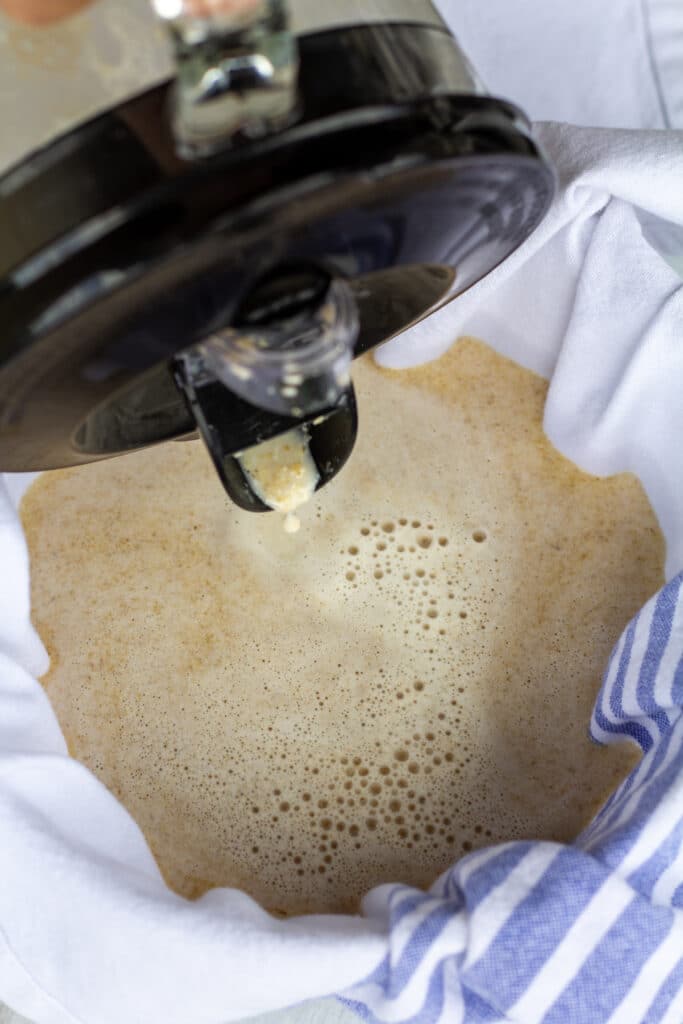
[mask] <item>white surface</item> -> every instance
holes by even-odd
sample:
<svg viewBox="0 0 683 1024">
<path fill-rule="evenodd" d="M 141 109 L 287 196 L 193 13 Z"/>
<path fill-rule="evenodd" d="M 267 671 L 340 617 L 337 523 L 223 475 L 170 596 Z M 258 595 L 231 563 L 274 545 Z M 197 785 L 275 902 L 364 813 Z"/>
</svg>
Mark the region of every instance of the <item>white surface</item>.
<svg viewBox="0 0 683 1024">
<path fill-rule="evenodd" d="M 138 829 L 113 799 L 83 768 L 64 758 L 64 746 L 42 690 L 29 676 L 42 668 L 42 653 L 29 628 L 24 553 L 8 511 L 0 522 L 0 650 L 5 652 L 0 678 L 0 877 L 0 918 L 6 938 L 0 938 L 0 994 L 34 1019 L 61 1023 L 75 1019 L 59 1007 L 68 1006 L 84 1023 L 224 1020 L 339 987 L 368 973 L 387 947 L 381 928 L 361 919 L 341 918 L 302 921 L 272 922 L 244 895 L 219 889 L 191 906 L 166 891 Z M 681 222 L 681 136 L 579 133 L 547 126 L 543 138 L 560 165 L 563 190 L 550 218 L 518 255 L 424 329 L 419 343 L 436 355 L 460 329 L 479 334 L 524 363 L 550 373 L 556 366 L 545 421 L 554 441 L 581 464 L 597 471 L 639 466 L 669 538 L 669 570 L 682 563 L 680 423 L 675 380 L 681 381 L 681 288 L 676 275 L 643 238 L 630 203 Z M 652 2 L 648 20 L 637 0 L 607 5 L 604 15 L 586 0 L 565 4 L 456 1 L 439 4 L 491 88 L 525 104 L 533 115 L 615 127 L 658 128 L 681 117 L 680 95 L 663 104 L 661 89 L 675 79 L 683 48 L 680 6 Z M 20 96 L 29 97 L 27 36 L 12 29 L 11 59 L 0 70 L 0 103 L 9 103 L 17 141 L 37 129 L 15 103 L 19 71 L 25 80 Z M 45 41 L 40 44 L 38 95 L 57 123 L 74 115 L 57 109 L 61 101 Z M 348 1015 L 335 1004 L 320 1003 L 269 1018 L 274 1023 L 334 1021 Z M 126 55 L 135 54 L 134 2 L 104 8 L 117 24 L 130 26 L 117 37 Z M 131 79 L 118 77 L 113 56 L 103 65 L 102 42 L 92 102 L 101 104 L 109 80 L 119 92 Z M 79 52 L 85 61 L 84 31 L 106 36 L 94 12 L 78 20 Z M 407 362 L 413 358 L 405 338 L 393 346 L 391 360 Z M 78 100 L 73 67 L 67 63 L 65 96 Z M 662 54 L 662 81 L 653 72 L 651 53 Z M 666 34 L 654 43 L 647 33 L 657 24 Z M 76 28 L 64 29 L 60 40 L 75 39 Z"/>
<path fill-rule="evenodd" d="M 679 0 L 610 0 L 604 3 L 592 3 L 588 0 L 466 0 L 434 0 L 445 20 L 449 23 L 492 94 L 501 95 L 519 104 L 533 120 L 564 121 L 579 125 L 612 128 L 665 127 L 659 88 L 651 58 L 651 12 L 657 12 L 657 31 L 668 38 L 681 29 Z M 675 64 L 680 60 L 681 40 L 670 55 L 671 77 L 675 78 Z M 665 19 L 662 12 L 667 5 L 670 9 Z"/>
<path fill-rule="evenodd" d="M 358 1024 L 359 1019 L 357 1015 L 335 1000 L 327 999 L 315 1001 L 292 1009 L 252 1017 L 245 1020 L 242 1024 Z M 33 1024 L 28 1019 L 17 1014 L 8 1008 L 0 1005 L 0 1024 Z M 128 1021 L 120 1021 L 119 1024 L 128 1024 Z M 187 1024 L 194 1024 L 191 1020 Z"/>
</svg>

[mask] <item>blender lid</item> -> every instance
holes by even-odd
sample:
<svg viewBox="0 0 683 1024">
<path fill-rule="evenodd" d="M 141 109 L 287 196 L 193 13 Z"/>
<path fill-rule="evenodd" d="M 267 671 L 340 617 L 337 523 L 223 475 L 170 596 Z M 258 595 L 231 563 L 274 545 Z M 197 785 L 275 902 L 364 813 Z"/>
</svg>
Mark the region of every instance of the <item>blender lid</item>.
<svg viewBox="0 0 683 1024">
<path fill-rule="evenodd" d="M 194 162 L 179 157 L 165 116 L 170 85 L 165 83 L 81 125 L 34 154 L 0 178 L 0 471 L 37 470 L 89 462 L 196 431 L 196 423 L 174 373 L 178 355 L 232 324 L 256 283 L 279 267 L 309 263 L 346 282 L 357 304 L 358 330 L 353 352 L 356 356 L 397 333 L 466 290 L 512 252 L 540 222 L 554 194 L 554 177 L 518 108 L 503 101 L 475 95 L 437 96 L 397 103 L 379 93 L 361 106 L 357 95 L 325 97 L 302 87 L 302 96 L 315 95 L 294 125 L 263 138 Z M 297 419 L 258 409 L 226 390 L 232 431 L 226 447 L 236 451 L 290 427 Z M 331 62 L 339 51 L 329 33 L 300 39 L 301 80 L 328 55 Z"/>
</svg>

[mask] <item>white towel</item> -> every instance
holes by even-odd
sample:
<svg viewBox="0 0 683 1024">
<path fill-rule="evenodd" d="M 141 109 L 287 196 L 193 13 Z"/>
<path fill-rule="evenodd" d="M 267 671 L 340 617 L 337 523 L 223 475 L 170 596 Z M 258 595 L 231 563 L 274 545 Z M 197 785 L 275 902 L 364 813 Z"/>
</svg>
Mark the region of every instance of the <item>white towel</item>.
<svg viewBox="0 0 683 1024">
<path fill-rule="evenodd" d="M 168 891 L 138 828 L 120 805 L 84 768 L 67 758 L 60 731 L 36 676 L 45 666 L 44 653 L 29 624 L 26 550 L 8 494 L 0 490 L 0 999 L 41 1024 L 215 1024 L 341 990 L 366 1018 L 467 1021 L 549 1020 L 556 999 L 564 1020 L 589 1021 L 681 1020 L 680 993 L 680 921 L 670 909 L 683 880 L 679 846 L 672 841 L 649 890 L 634 872 L 680 825 L 676 791 L 653 787 L 647 809 L 637 798 L 643 786 L 670 778 L 657 770 L 681 748 L 676 708 L 682 632 L 679 591 L 666 590 L 625 635 L 615 653 L 593 727 L 602 739 L 625 718 L 652 715 L 661 744 L 651 748 L 648 776 L 634 780 L 579 846 L 563 850 L 544 844 L 518 844 L 466 858 L 443 878 L 430 897 L 386 885 L 369 894 L 362 916 L 273 920 L 245 895 L 222 888 L 190 904 Z M 667 536 L 669 576 L 683 566 L 683 402 L 683 289 L 676 271 L 678 229 L 683 223 L 683 137 L 654 130 L 682 121 L 683 18 L 678 2 L 623 0 L 607 5 L 498 0 L 454 0 L 440 5 L 491 88 L 525 104 L 532 116 L 601 125 L 602 131 L 543 125 L 540 135 L 560 174 L 560 195 L 546 221 L 516 255 L 415 334 L 397 339 L 381 353 L 385 362 L 401 366 L 443 351 L 459 331 L 477 334 L 520 362 L 551 377 L 545 427 L 560 449 L 594 473 L 632 468 L 642 477 Z M 593 949 L 581 942 L 616 923 L 620 929 L 602 968 L 603 985 L 584 986 L 594 1000 L 587 1007 L 571 987 Z M 533 891 L 541 895 L 507 947 L 503 927 Z M 522 956 L 524 937 L 544 934 L 544 959 Z M 577 871 L 588 887 L 585 913 L 575 901 Z M 618 874 L 623 836 L 632 873 Z M 649 699 L 661 675 L 661 703 Z M 407 975 L 402 955 L 408 950 L 414 959 Z M 542 932 L 546 921 L 555 922 L 557 935 Z"/>
<path fill-rule="evenodd" d="M 683 132 L 592 129 L 546 124 L 537 126 L 540 139 L 559 174 L 560 194 L 545 220 L 521 248 L 464 296 L 382 348 L 377 356 L 385 366 L 404 367 L 442 354 L 459 334 L 472 334 L 488 341 L 503 353 L 552 380 L 545 411 L 545 430 L 559 449 L 583 468 L 599 475 L 629 470 L 641 477 L 667 539 L 667 577 L 683 568 L 683 344 L 683 290 L 681 277 L 647 238 L 658 230 L 670 242 L 669 261 L 676 262 L 674 246 L 679 229 L 683 240 Z"/>
</svg>

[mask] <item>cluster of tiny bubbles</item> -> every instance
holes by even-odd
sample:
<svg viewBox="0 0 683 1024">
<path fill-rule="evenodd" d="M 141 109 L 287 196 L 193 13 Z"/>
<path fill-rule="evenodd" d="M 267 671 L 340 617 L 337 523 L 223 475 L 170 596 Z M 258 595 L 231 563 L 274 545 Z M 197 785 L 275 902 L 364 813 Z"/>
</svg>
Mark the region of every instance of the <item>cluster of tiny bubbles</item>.
<svg viewBox="0 0 683 1024">
<path fill-rule="evenodd" d="M 419 869 L 413 881 L 424 884 L 440 872 L 462 854 L 491 840 L 491 830 L 478 821 L 476 792 L 471 791 L 478 767 L 472 741 L 472 718 L 467 712 L 467 692 L 474 673 L 471 636 L 486 620 L 486 598 L 472 592 L 472 573 L 462 573 L 462 562 L 489 539 L 482 527 L 454 540 L 428 520 L 402 517 L 364 521 L 346 541 L 332 570 L 338 573 L 340 600 L 364 606 L 382 634 L 381 649 L 393 649 L 394 657 L 376 660 L 371 668 L 350 658 L 336 666 L 336 695 L 349 694 L 349 701 L 335 700 L 336 723 L 325 722 L 334 734 L 325 746 L 315 742 L 315 715 L 326 714 L 330 680 L 320 686 L 299 720 L 290 724 L 293 754 L 269 752 L 269 780 L 278 780 L 249 811 L 254 839 L 251 851 L 262 873 L 291 892 L 299 880 L 302 893 L 325 890 L 359 895 L 382 878 L 387 849 L 400 863 L 402 876 L 410 881 L 412 863 Z M 352 744 L 344 736 L 349 723 Z"/>
<path fill-rule="evenodd" d="M 399 608 L 405 608 L 403 631 L 407 637 L 416 628 L 442 637 L 447 635 L 452 619 L 467 620 L 467 586 L 456 583 L 458 560 L 464 556 L 459 550 L 452 559 L 444 557 L 451 541 L 446 533 L 436 531 L 433 524 L 401 517 L 396 520 L 373 520 L 361 527 L 358 542 L 350 544 L 343 554 L 347 555 L 345 579 L 355 589 L 362 583 L 362 576 L 371 577 L 378 589 Z M 476 544 L 483 544 L 488 538 L 487 531 L 479 528 L 472 530 L 470 540 Z M 459 597 L 462 605 L 455 610 L 454 603 Z"/>
<path fill-rule="evenodd" d="M 307 658 L 319 666 L 319 681 L 311 691 L 278 670 L 277 661 L 290 666 L 288 640 L 280 631 L 252 638 L 240 651 L 240 673 L 262 687 L 260 711 L 255 713 L 250 686 L 229 691 L 208 672 L 199 703 L 194 696 L 178 700 L 172 716 L 165 716 L 146 690 L 145 709 L 131 705 L 121 719 L 121 749 L 125 746 L 125 719 L 136 720 L 138 743 L 147 749 L 147 715 L 151 734 L 158 732 L 155 722 L 165 720 L 163 748 L 148 743 L 154 771 L 141 770 L 132 783 L 139 806 L 158 803 L 153 780 L 171 770 L 194 809 L 194 818 L 221 854 L 246 867 L 264 888 L 253 893 L 277 913 L 298 913 L 305 909 L 354 911 L 362 894 L 375 884 L 393 879 L 426 886 L 461 855 L 493 839 L 475 789 L 483 765 L 474 740 L 475 719 L 467 699 L 476 681 L 476 649 L 481 625 L 486 623 L 490 579 L 481 587 L 476 574 L 489 573 L 496 559 L 479 557 L 491 548 L 488 528 L 481 525 L 456 535 L 421 517 L 378 518 L 345 525 L 343 543 L 321 569 L 326 595 L 332 595 L 355 627 L 333 661 L 329 656 L 330 632 L 310 636 Z M 144 616 L 129 622 L 130 635 L 142 644 L 149 625 Z M 187 877 L 207 878 L 207 865 L 184 862 Z M 361 638 L 356 633 L 361 622 L 370 623 Z M 212 625 L 212 604 L 207 602 L 207 622 Z M 203 598 L 198 593 L 196 611 L 201 616 Z M 136 701 L 119 693 L 117 700 Z"/>
</svg>

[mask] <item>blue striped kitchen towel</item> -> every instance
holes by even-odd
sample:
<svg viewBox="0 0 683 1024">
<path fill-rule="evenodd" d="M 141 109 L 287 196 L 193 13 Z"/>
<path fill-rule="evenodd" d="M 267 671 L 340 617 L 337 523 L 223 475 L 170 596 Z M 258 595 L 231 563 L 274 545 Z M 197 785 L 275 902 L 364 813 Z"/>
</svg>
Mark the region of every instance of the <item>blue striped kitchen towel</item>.
<svg viewBox="0 0 683 1024">
<path fill-rule="evenodd" d="M 589 728 L 594 741 L 607 744 L 629 736 L 644 754 L 636 767 L 571 847 L 549 842 L 517 841 L 472 853 L 444 874 L 427 893 L 402 885 L 382 885 L 370 893 L 364 905 L 365 914 L 387 923 L 390 934 L 388 955 L 369 977 L 339 997 L 366 1021 L 420 1024 L 491 1024 L 510 1021 L 528 1024 L 683 1024 L 683 573 L 655 595 L 627 627 L 611 655 Z"/>
</svg>

